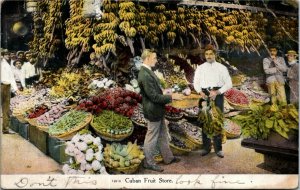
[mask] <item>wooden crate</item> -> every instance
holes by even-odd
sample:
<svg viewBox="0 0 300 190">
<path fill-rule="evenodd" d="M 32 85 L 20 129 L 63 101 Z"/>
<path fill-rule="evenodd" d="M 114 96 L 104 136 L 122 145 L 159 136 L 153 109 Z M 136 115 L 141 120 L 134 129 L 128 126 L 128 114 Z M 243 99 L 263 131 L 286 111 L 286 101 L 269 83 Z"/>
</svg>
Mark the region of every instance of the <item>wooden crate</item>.
<svg viewBox="0 0 300 190">
<path fill-rule="evenodd" d="M 47 140 L 47 145 L 49 156 L 56 161 L 61 164 L 63 164 L 67 162 L 69 158 L 69 156 L 65 154 L 66 142 L 53 137 L 49 136 Z"/>
<path fill-rule="evenodd" d="M 27 123 L 19 123 L 18 129 L 19 128 L 18 132 L 20 136 L 27 140 L 29 139 L 29 124 Z"/>
<path fill-rule="evenodd" d="M 19 121 L 16 117 L 12 116 L 11 115 L 10 122 L 10 129 L 11 129 L 16 132 L 18 133 L 19 131 L 19 126 L 20 122 Z"/>
<path fill-rule="evenodd" d="M 45 154 L 47 154 L 47 141 L 49 134 L 45 132 L 40 130 L 35 126 L 29 125 L 29 141 L 33 144 L 40 150 Z"/>
</svg>

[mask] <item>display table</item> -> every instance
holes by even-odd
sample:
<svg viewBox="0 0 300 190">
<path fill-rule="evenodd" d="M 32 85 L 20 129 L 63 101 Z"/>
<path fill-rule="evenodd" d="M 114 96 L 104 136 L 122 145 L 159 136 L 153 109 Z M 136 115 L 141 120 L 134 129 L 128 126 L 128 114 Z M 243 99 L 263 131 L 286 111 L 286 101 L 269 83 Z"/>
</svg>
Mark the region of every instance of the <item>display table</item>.
<svg viewBox="0 0 300 190">
<path fill-rule="evenodd" d="M 264 167 L 270 168 L 277 173 L 298 173 L 298 139 L 295 135 L 291 135 L 289 140 L 284 138 L 275 132 L 271 132 L 270 136 L 269 136 L 268 140 L 260 140 L 262 139 L 257 140 L 252 138 L 249 138 L 242 140 L 241 145 L 247 148 L 255 149 L 256 152 L 264 154 Z"/>
<path fill-rule="evenodd" d="M 170 102 L 170 105 L 176 108 L 184 109 L 185 108 L 191 108 L 197 106 L 198 106 L 199 98 L 200 100 L 200 95 L 198 94 L 193 94 L 192 92 L 192 94 L 188 96 L 182 95 L 184 94 L 174 93 L 173 96 L 179 99 L 182 99 L 180 100 L 173 100 L 171 104 Z"/>
</svg>

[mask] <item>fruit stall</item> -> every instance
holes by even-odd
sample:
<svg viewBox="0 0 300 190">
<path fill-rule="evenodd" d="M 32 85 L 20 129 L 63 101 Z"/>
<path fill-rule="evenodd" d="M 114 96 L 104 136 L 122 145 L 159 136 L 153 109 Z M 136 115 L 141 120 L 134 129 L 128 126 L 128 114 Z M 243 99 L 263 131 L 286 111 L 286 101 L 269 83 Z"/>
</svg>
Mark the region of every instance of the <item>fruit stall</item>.
<svg viewBox="0 0 300 190">
<path fill-rule="evenodd" d="M 186 1 L 153 1 L 149 0 L 129 1 L 105 0 L 93 3 L 85 0 L 71 0 L 67 1 L 55 0 L 25 1 L 34 3 L 34 12 L 30 12 L 32 19 L 32 37 L 28 44 L 28 48 L 33 54 L 33 61 L 38 65 L 44 65 L 41 79 L 32 87 L 26 89 L 11 99 L 10 105 L 11 115 L 11 128 L 33 144 L 44 153 L 62 165 L 62 171 L 66 174 L 126 174 L 137 173 L 144 158 L 143 145 L 147 129 L 147 120 L 143 115 L 142 98 L 136 77 L 143 62 L 140 56 L 144 48 L 151 48 L 157 52 L 158 62 L 153 70 L 159 79 L 163 88 L 169 88 L 181 100 L 175 100 L 165 107 L 170 147 L 174 155 L 187 155 L 202 148 L 202 129 L 209 127 L 207 115 L 201 113 L 198 103 L 200 97 L 193 88 L 193 78 L 196 67 L 204 62 L 204 46 L 212 43 L 218 51 L 217 61 L 227 66 L 234 87 L 224 94 L 224 114 L 215 111 L 218 116 L 214 120 L 216 128 L 222 129 L 222 144 L 230 139 L 244 138 L 242 145 L 252 148 L 253 144 L 262 144 L 271 139 L 274 134 L 279 135 L 281 140 L 288 142 L 298 134 L 298 107 L 292 104 L 286 106 L 272 105 L 263 78 L 262 59 L 268 55 L 268 42 L 275 41 L 285 50 L 298 48 L 298 20 L 296 11 L 277 10 L 279 5 L 275 6 L 271 3 L 249 1 L 248 4 L 238 4 Z M 156 150 L 155 160 L 160 163 L 162 159 L 160 152 Z M 283 146 L 278 152 L 288 151 L 289 146 Z M 298 149 L 293 148 L 293 155 L 298 157 Z M 270 144 L 264 152 L 275 144 Z"/>
</svg>

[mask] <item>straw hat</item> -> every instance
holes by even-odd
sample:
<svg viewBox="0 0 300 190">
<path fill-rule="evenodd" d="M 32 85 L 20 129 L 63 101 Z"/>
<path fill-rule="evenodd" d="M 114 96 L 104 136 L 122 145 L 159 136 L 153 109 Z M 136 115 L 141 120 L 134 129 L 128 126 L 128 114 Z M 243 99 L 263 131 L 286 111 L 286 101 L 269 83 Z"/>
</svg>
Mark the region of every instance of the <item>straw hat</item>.
<svg viewBox="0 0 300 190">
<path fill-rule="evenodd" d="M 24 51 L 17 51 L 16 55 L 19 56 L 20 53 L 23 53 L 24 55 Z"/>
<path fill-rule="evenodd" d="M 286 53 L 288 54 L 284 54 L 286 55 L 284 56 L 293 55 L 296 57 L 298 56 L 297 52 L 293 50 L 290 50 Z"/>
</svg>

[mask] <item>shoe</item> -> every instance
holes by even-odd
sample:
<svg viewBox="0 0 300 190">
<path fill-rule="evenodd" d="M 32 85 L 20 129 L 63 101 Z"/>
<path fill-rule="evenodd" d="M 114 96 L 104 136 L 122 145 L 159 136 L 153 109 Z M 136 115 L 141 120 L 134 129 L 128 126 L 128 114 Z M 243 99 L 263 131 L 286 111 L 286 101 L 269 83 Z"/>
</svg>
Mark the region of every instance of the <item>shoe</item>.
<svg viewBox="0 0 300 190">
<path fill-rule="evenodd" d="M 157 165 L 145 165 L 144 163 L 144 168 L 147 169 L 159 172 L 163 172 L 164 170 L 164 169 Z"/>
<path fill-rule="evenodd" d="M 201 156 L 205 156 L 210 153 L 210 151 L 203 149 L 205 150 L 201 150 L 200 153 Z"/>
<path fill-rule="evenodd" d="M 167 164 L 170 164 L 180 162 L 182 160 L 178 157 L 173 156 L 175 157 L 171 160 L 171 162 Z"/>
<path fill-rule="evenodd" d="M 14 131 L 10 130 L 8 131 L 3 131 L 3 134 L 16 134 Z"/>
<path fill-rule="evenodd" d="M 224 158 L 224 154 L 223 151 L 219 151 L 216 153 L 218 157 L 223 158 Z"/>
</svg>

